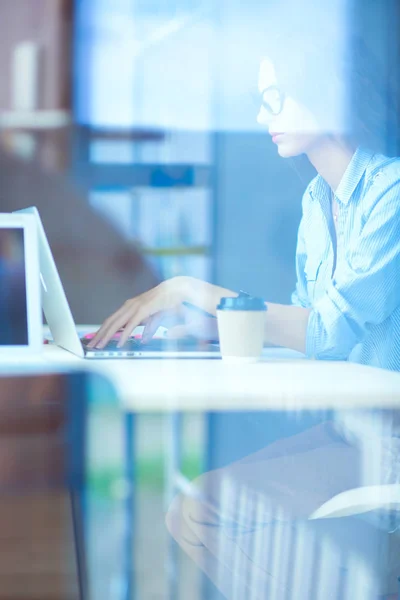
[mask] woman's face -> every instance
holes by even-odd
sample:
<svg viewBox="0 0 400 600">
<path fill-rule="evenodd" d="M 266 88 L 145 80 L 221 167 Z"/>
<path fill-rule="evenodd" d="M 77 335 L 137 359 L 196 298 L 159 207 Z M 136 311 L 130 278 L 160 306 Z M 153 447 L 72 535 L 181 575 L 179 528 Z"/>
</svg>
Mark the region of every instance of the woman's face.
<svg viewBox="0 0 400 600">
<path fill-rule="evenodd" d="M 279 87 L 279 83 L 277 79 L 274 66 L 270 59 L 266 58 L 262 61 L 260 66 L 258 86 L 262 99 L 262 104 L 257 119 L 258 123 L 267 127 L 273 141 L 277 146 L 279 154 L 283 157 L 293 157 L 307 152 L 313 148 L 322 137 L 322 132 L 315 117 L 307 108 L 299 103 Z"/>
</svg>

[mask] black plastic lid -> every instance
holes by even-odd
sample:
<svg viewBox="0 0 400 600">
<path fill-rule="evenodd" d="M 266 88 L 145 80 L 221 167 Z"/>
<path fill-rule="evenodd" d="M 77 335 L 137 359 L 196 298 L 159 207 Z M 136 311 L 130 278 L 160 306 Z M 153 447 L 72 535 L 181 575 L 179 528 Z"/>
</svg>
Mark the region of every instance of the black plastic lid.
<svg viewBox="0 0 400 600">
<path fill-rule="evenodd" d="M 266 311 L 267 307 L 263 299 L 258 297 L 253 297 L 245 293 L 241 293 L 236 297 L 225 297 L 221 298 L 220 303 L 217 307 L 217 310 L 225 310 L 248 311 Z"/>
</svg>

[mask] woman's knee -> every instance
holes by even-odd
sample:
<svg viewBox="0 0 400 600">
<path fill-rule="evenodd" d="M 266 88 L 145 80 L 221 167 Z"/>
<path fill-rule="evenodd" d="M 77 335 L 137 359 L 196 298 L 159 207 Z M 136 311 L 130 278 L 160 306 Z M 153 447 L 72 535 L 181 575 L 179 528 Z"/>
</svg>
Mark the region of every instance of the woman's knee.
<svg viewBox="0 0 400 600">
<path fill-rule="evenodd" d="M 187 506 L 188 502 L 188 498 L 183 494 L 178 494 L 172 502 L 167 512 L 165 520 L 167 529 L 178 544 L 183 547 L 187 544 L 194 546 L 202 546 L 200 540 L 190 526 L 190 520 L 187 516 L 189 510 Z"/>
<path fill-rule="evenodd" d="M 198 497 L 183 493 L 176 496 L 172 502 L 167 512 L 165 521 L 167 529 L 174 538 L 179 544 L 188 543 L 194 545 L 202 545 L 198 536 L 199 530 L 205 527 L 214 526 L 219 523 L 218 515 L 204 502 Z"/>
<path fill-rule="evenodd" d="M 182 495 L 180 494 L 174 498 L 167 511 L 165 519 L 166 526 L 171 535 L 175 538 L 179 529 L 179 525 L 181 517 L 181 513 Z"/>
</svg>

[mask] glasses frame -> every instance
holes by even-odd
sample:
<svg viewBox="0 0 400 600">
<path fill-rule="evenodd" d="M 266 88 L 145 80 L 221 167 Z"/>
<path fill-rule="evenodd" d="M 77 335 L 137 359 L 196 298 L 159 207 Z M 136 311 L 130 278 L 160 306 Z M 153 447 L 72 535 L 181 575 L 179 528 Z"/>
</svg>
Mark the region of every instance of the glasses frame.
<svg viewBox="0 0 400 600">
<path fill-rule="evenodd" d="M 279 86 L 275 85 L 271 85 L 264 89 L 261 93 L 261 104 L 266 111 L 270 114 L 274 116 L 278 116 L 282 112 L 286 98 L 286 94 Z M 272 90 L 277 91 L 279 95 L 280 107 L 278 111 L 274 111 L 270 105 L 264 99 L 265 93 Z"/>
</svg>

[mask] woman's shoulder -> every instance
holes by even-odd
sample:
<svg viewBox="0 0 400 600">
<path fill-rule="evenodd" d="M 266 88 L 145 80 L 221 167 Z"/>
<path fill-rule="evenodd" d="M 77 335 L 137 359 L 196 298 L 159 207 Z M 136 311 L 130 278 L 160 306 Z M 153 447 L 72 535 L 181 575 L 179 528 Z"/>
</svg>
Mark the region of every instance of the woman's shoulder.
<svg viewBox="0 0 400 600">
<path fill-rule="evenodd" d="M 366 179 L 370 184 L 377 185 L 380 187 L 389 186 L 400 183 L 400 157 L 391 157 L 381 154 L 373 154 L 366 170 Z"/>
<path fill-rule="evenodd" d="M 365 172 L 365 182 L 361 196 L 361 206 L 363 214 L 363 219 L 366 221 L 373 212 L 379 211 L 380 217 L 383 221 L 394 218 L 398 219 L 400 216 L 400 157 L 389 157 L 382 154 L 373 154 Z"/>
</svg>

